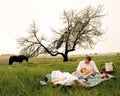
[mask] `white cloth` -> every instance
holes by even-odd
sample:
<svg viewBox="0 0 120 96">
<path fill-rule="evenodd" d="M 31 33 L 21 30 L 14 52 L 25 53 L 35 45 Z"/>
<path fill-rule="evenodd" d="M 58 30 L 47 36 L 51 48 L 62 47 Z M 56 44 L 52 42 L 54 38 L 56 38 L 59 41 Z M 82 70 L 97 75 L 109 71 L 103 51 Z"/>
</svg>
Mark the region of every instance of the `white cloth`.
<svg viewBox="0 0 120 96">
<path fill-rule="evenodd" d="M 56 82 L 56 84 L 60 84 L 63 85 L 67 82 L 70 81 L 73 81 L 79 79 L 68 72 L 61 72 L 58 70 L 56 71 L 52 71 L 51 76 L 52 80 L 62 78 L 66 77 L 64 78 L 67 78 L 61 81 Z"/>
<path fill-rule="evenodd" d="M 58 78 L 62 78 L 63 76 L 62 72 L 61 72 L 58 70 L 54 71 L 52 71 L 51 76 L 52 81 L 53 80 Z"/>
<path fill-rule="evenodd" d="M 108 62 L 110 63 L 105 63 L 105 67 L 106 71 L 113 71 L 113 62 Z"/>
<path fill-rule="evenodd" d="M 96 68 L 96 63 L 95 65 L 94 61 L 91 60 L 89 63 L 90 64 L 87 64 L 83 61 L 85 60 L 81 61 L 80 61 L 78 66 L 76 70 L 77 71 L 81 72 L 80 71 L 81 69 L 85 67 L 87 69 L 93 72 L 99 72 L 97 66 Z"/>
</svg>

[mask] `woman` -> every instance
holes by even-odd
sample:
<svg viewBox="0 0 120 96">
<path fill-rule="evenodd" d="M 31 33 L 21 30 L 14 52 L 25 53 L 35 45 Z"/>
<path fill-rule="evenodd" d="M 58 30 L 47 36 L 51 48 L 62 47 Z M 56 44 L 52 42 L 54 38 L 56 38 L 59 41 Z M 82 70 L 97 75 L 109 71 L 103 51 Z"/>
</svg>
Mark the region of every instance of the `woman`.
<svg viewBox="0 0 120 96">
<path fill-rule="evenodd" d="M 91 73 L 92 75 L 93 73 L 93 72 L 89 70 L 84 67 L 80 70 L 80 72 L 77 71 L 72 73 L 72 75 L 76 76 L 78 79 L 86 79 L 92 77 Z"/>
</svg>

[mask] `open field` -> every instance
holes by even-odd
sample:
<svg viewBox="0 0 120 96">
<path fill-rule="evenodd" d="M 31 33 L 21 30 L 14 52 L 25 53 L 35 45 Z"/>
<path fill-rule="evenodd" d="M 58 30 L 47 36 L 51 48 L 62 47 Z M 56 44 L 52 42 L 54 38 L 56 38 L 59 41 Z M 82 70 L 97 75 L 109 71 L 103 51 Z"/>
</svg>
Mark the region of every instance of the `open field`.
<svg viewBox="0 0 120 96">
<path fill-rule="evenodd" d="M 112 80 L 106 81 L 95 87 L 90 89 L 87 89 L 79 87 L 65 87 L 61 86 L 54 88 L 53 88 L 52 84 L 49 84 L 45 86 L 41 86 L 39 82 L 39 81 L 44 79 L 44 75 L 51 73 L 52 70 L 60 70 L 63 72 L 71 72 L 75 71 L 76 68 L 79 62 L 79 61 L 83 59 L 83 57 L 77 56 L 71 56 L 69 59 L 71 60 L 68 62 L 62 62 L 62 58 L 60 57 L 38 57 L 30 59 L 30 62 L 24 62 L 21 64 L 15 63 L 14 62 L 12 66 L 8 65 L 8 56 L 0 56 L 0 96 L 120 96 L 120 90 L 119 92 L 120 86 L 120 55 L 113 55 L 109 56 L 94 56 L 93 59 L 95 62 L 99 70 L 100 66 L 100 64 L 103 63 L 112 61 L 115 64 L 116 68 L 116 72 L 112 74 L 116 77 L 116 80 Z"/>
</svg>

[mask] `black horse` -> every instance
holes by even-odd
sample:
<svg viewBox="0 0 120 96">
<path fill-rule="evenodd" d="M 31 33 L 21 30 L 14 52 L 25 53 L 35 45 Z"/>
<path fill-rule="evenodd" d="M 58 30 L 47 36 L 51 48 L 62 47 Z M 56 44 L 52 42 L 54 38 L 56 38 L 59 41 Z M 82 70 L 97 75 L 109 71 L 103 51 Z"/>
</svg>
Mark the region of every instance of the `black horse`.
<svg viewBox="0 0 120 96">
<path fill-rule="evenodd" d="M 22 63 L 24 59 L 25 60 L 28 62 L 28 57 L 27 57 L 23 55 L 18 55 L 20 56 L 10 56 L 9 61 L 9 65 L 12 65 L 13 62 L 17 62 Z"/>
</svg>

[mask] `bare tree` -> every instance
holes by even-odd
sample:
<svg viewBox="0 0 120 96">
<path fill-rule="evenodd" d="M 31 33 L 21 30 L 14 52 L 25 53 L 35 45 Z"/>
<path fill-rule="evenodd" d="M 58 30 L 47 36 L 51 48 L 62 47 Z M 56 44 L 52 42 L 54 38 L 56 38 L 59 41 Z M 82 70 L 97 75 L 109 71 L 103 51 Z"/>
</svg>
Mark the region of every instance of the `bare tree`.
<svg viewBox="0 0 120 96">
<path fill-rule="evenodd" d="M 20 38 L 18 39 L 18 43 L 22 48 L 21 52 L 30 56 L 36 56 L 43 53 L 47 53 L 53 56 L 62 55 L 63 59 L 63 61 L 68 61 L 68 53 L 74 51 L 78 48 L 82 47 L 83 48 L 87 48 L 91 47 L 91 48 L 99 41 L 99 37 L 101 37 L 102 36 L 104 32 L 101 29 L 101 17 L 105 16 L 103 14 L 102 16 L 103 7 L 101 6 L 96 7 L 98 8 L 94 8 L 90 6 L 88 6 L 88 7 L 79 12 L 72 10 L 66 11 L 65 9 L 61 17 L 63 21 L 64 28 L 63 28 L 58 32 L 54 30 L 51 31 L 53 31 L 55 36 L 51 42 L 51 43 L 46 45 L 41 42 L 44 42 L 45 40 L 46 39 L 41 36 L 42 37 L 39 37 L 38 32 L 39 31 L 34 21 L 32 25 L 31 25 L 29 33 L 30 33 L 30 36 L 26 38 Z M 62 51 L 59 50 L 61 49 Z"/>
</svg>

